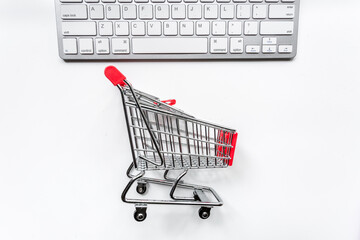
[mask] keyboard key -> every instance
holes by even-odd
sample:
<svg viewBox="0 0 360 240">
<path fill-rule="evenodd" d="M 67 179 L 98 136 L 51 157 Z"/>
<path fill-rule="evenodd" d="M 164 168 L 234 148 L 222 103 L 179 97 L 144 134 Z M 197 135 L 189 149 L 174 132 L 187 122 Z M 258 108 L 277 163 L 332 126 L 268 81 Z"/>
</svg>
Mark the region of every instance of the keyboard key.
<svg viewBox="0 0 360 240">
<path fill-rule="evenodd" d="M 61 15 L 62 19 L 83 19 L 83 20 L 87 19 L 87 6 L 85 5 L 61 5 Z"/>
<path fill-rule="evenodd" d="M 150 36 L 160 36 L 161 34 L 161 22 L 156 21 L 156 22 L 154 21 L 150 21 L 152 22 L 148 22 L 148 26 L 147 28 L 149 37 Z"/>
<path fill-rule="evenodd" d="M 93 46 L 93 41 L 90 37 L 90 39 L 79 39 L 79 48 L 80 54 L 85 55 L 89 55 L 90 53 L 90 55 L 94 53 Z"/>
<path fill-rule="evenodd" d="M 293 49 L 292 45 L 279 45 L 279 53 L 292 53 Z"/>
<path fill-rule="evenodd" d="M 77 54 L 77 44 L 76 39 L 63 39 L 63 49 L 64 53 L 68 55 L 69 54 Z"/>
<path fill-rule="evenodd" d="M 99 38 L 95 40 L 96 46 L 96 53 L 99 54 L 108 54 L 110 53 L 109 48 L 109 39 L 107 38 Z"/>
<path fill-rule="evenodd" d="M 240 19 L 249 19 L 251 15 L 251 9 L 250 5 L 237 5 L 237 18 Z"/>
<path fill-rule="evenodd" d="M 203 36 L 209 35 L 210 33 L 210 23 L 208 22 L 203 21 L 199 21 L 197 22 L 196 23 L 196 35 Z"/>
<path fill-rule="evenodd" d="M 123 19 L 136 19 L 137 14 L 136 13 L 136 5 L 130 4 L 124 4 L 123 6 L 122 4 L 123 14 Z"/>
<path fill-rule="evenodd" d="M 219 36 L 221 35 L 225 35 L 226 29 L 226 22 L 224 21 L 214 21 L 212 24 L 212 34 L 215 35 Z"/>
<path fill-rule="evenodd" d="M 96 5 L 91 5 L 89 6 L 90 12 L 90 18 L 95 20 L 100 19 L 104 19 L 104 9 L 103 5 L 98 4 Z"/>
<path fill-rule="evenodd" d="M 242 31 L 242 26 L 241 22 L 237 21 L 230 21 L 228 24 L 228 34 L 232 36 L 237 35 L 241 35 Z"/>
<path fill-rule="evenodd" d="M 185 19 L 186 13 L 186 6 L 182 4 L 175 4 L 173 5 L 172 6 L 172 19 Z"/>
<path fill-rule="evenodd" d="M 142 19 L 152 19 L 153 17 L 153 9 L 152 5 L 147 4 L 143 4 L 139 6 L 139 18 Z"/>
<path fill-rule="evenodd" d="M 163 4 L 158 4 L 160 5 L 155 5 L 155 15 L 156 19 L 169 19 L 170 15 L 169 10 L 169 5 Z"/>
<path fill-rule="evenodd" d="M 115 4 L 111 4 L 113 5 L 107 5 L 106 7 L 106 11 L 107 19 L 109 19 L 113 20 L 120 19 L 120 6 Z"/>
<path fill-rule="evenodd" d="M 277 38 L 269 38 L 265 37 L 264 39 L 263 37 L 263 45 L 276 45 L 277 43 Z"/>
<path fill-rule="evenodd" d="M 244 44 L 243 42 L 243 38 L 230 38 L 230 53 L 243 53 L 243 48 Z"/>
<path fill-rule="evenodd" d="M 177 22 L 173 21 L 165 21 L 164 24 L 164 35 L 167 36 L 176 36 L 178 33 L 178 29 Z"/>
<path fill-rule="evenodd" d="M 252 21 L 247 21 L 249 22 L 245 22 L 245 27 L 244 34 L 247 35 L 257 35 L 258 33 L 258 22 Z"/>
<path fill-rule="evenodd" d="M 129 26 L 128 22 L 124 21 L 120 21 L 122 22 L 115 22 L 115 34 L 119 36 L 125 36 L 129 35 Z"/>
<path fill-rule="evenodd" d="M 205 5 L 204 7 L 204 11 L 205 19 L 216 19 L 218 16 L 218 5 L 213 4 L 211 5 Z"/>
<path fill-rule="evenodd" d="M 99 22 L 99 34 L 102 36 L 112 36 L 113 34 L 113 27 L 112 22 Z"/>
<path fill-rule="evenodd" d="M 266 54 L 276 53 L 276 45 L 263 45 L 262 52 Z"/>
<path fill-rule="evenodd" d="M 254 54 L 258 54 L 260 51 L 260 46 L 258 45 L 250 45 L 246 46 L 246 53 Z"/>
<path fill-rule="evenodd" d="M 130 46 L 129 39 L 127 38 L 113 38 L 112 41 L 112 53 L 115 54 L 129 54 L 130 52 Z"/>
<path fill-rule="evenodd" d="M 188 18 L 191 19 L 201 19 L 202 15 L 202 11 L 201 10 L 202 6 L 198 4 L 197 5 L 191 4 L 189 5 L 188 6 Z"/>
<path fill-rule="evenodd" d="M 269 18 L 286 19 L 290 19 L 294 18 L 295 14 L 295 6 L 293 5 L 270 5 L 269 10 Z"/>
<path fill-rule="evenodd" d="M 191 21 L 184 21 L 180 22 L 180 35 L 185 36 L 190 36 L 194 34 L 194 23 Z"/>
<path fill-rule="evenodd" d="M 96 23 L 94 22 L 89 22 L 91 21 L 83 22 L 80 21 L 76 22 L 62 22 L 62 34 L 65 36 L 95 36 L 97 31 L 96 30 Z"/>
<path fill-rule="evenodd" d="M 210 52 L 213 53 L 227 53 L 227 43 L 228 39 L 226 38 L 211 38 L 210 43 Z"/>
<path fill-rule="evenodd" d="M 267 16 L 267 5 L 254 5 L 253 8 L 253 18 L 256 19 L 265 19 Z"/>
<path fill-rule="evenodd" d="M 278 21 L 280 22 L 270 21 L 263 21 L 265 22 L 261 22 L 260 33 L 260 34 L 265 35 L 291 35 L 293 34 L 294 26 L 294 22 Z"/>
<path fill-rule="evenodd" d="M 184 53 L 182 54 L 188 53 L 201 54 L 207 53 L 207 46 L 208 48 L 207 38 L 188 38 L 190 37 L 183 38 L 180 37 L 176 38 L 133 38 L 132 41 L 133 53 L 136 54 L 142 53 L 145 54 L 152 54 L 150 53 L 157 54 L 155 53 L 162 54 L 179 54 Z"/>
<path fill-rule="evenodd" d="M 131 31 L 132 35 L 137 36 L 144 36 L 145 34 L 145 22 L 136 21 L 131 23 L 131 29 L 132 29 Z"/>
<path fill-rule="evenodd" d="M 220 13 L 220 18 L 223 19 L 233 19 L 234 17 L 234 5 L 221 5 L 220 10 L 221 8 Z"/>
</svg>

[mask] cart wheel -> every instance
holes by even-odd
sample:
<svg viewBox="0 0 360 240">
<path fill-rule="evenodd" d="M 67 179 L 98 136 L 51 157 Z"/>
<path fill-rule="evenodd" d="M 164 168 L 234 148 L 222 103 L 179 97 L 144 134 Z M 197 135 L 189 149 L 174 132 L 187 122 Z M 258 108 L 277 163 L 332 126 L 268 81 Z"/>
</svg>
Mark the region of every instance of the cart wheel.
<svg viewBox="0 0 360 240">
<path fill-rule="evenodd" d="M 147 184 L 143 183 L 138 183 L 137 188 L 136 186 L 136 191 L 140 194 L 145 194 L 147 190 Z"/>
<path fill-rule="evenodd" d="M 201 207 L 198 212 L 200 217 L 200 218 L 205 219 L 209 218 L 210 214 L 210 212 L 211 208 L 203 207 Z"/>
<path fill-rule="evenodd" d="M 146 209 L 136 209 L 134 213 L 134 217 L 136 221 L 141 222 L 145 220 L 147 216 Z"/>
</svg>

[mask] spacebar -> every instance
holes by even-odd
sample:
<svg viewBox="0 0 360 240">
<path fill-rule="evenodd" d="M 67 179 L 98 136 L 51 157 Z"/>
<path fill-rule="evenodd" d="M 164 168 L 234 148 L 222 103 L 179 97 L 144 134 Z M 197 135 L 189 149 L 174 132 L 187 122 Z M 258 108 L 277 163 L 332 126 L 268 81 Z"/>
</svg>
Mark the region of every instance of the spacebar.
<svg viewBox="0 0 360 240">
<path fill-rule="evenodd" d="M 132 42 L 133 54 L 175 54 L 196 53 L 208 53 L 208 45 L 207 38 L 133 38 Z"/>
</svg>

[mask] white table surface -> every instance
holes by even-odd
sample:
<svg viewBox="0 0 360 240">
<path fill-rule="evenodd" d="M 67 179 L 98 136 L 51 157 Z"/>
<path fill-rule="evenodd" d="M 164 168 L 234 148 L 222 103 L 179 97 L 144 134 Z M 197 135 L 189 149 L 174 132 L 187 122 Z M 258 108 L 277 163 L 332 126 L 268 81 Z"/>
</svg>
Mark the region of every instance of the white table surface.
<svg viewBox="0 0 360 240">
<path fill-rule="evenodd" d="M 321 240 L 356 240 L 360 238 L 360 51 L 359 16 L 360 4 L 358 0 L 337 1 L 333 0 L 301 0 L 301 9 L 298 56 L 292 61 L 235 61 L 85 62 L 67 63 L 58 58 L 54 6 L 53 0 L 22 1 L 2 1 L 0 8 L 0 69 L 0 239 L 6 240 L 125 239 L 227 239 Z M 104 78 L 103 71 L 108 64 L 114 64 L 125 74 L 135 87 L 163 98 L 177 98 L 178 107 L 201 118 L 238 129 L 239 135 L 234 167 L 218 170 L 192 171 L 185 180 L 214 187 L 226 202 L 223 207 L 213 209 L 211 217 L 206 221 L 198 219 L 196 207 L 149 206 L 147 220 L 142 223 L 135 222 L 132 216 L 135 207 L 121 202 L 120 194 L 127 181 L 125 173 L 131 159 L 119 91 Z M 151 185 L 150 193 L 163 197 L 166 189 Z"/>
</svg>

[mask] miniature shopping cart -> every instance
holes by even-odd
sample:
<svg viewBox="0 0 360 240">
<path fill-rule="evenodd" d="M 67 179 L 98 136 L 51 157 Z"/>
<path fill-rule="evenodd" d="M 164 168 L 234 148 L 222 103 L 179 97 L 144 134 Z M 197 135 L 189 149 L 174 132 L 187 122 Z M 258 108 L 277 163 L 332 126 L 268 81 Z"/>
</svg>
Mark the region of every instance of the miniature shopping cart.
<svg viewBox="0 0 360 240">
<path fill-rule="evenodd" d="M 127 171 L 127 175 L 130 179 L 122 194 L 122 200 L 127 203 L 134 203 L 136 209 L 134 215 L 135 220 L 142 221 L 146 218 L 147 204 L 200 205 L 199 216 L 203 219 L 207 219 L 210 215 L 211 207 L 222 206 L 223 202 L 217 193 L 210 187 L 183 183 L 182 179 L 190 169 L 225 168 L 232 165 L 236 145 L 237 135 L 235 130 L 200 120 L 174 107 L 175 100 L 162 101 L 158 98 L 135 89 L 115 67 L 110 66 L 105 69 L 105 74 L 112 83 L 119 88 L 121 93 L 126 122 L 133 160 Z M 145 194 L 150 183 L 170 186 L 170 196 L 172 200 L 138 199 L 129 199 L 127 194 L 134 182 L 138 182 L 136 189 L 139 194 Z M 154 170 L 164 170 L 163 179 L 159 179 L 144 177 L 146 171 Z M 192 190 L 194 194 L 190 197 L 182 197 L 174 195 L 176 188 L 183 188 Z M 177 178 L 169 178 L 169 172 L 173 170 L 183 170 Z M 209 200 L 208 194 L 212 194 L 214 201 Z M 134 174 L 135 169 L 140 173 Z"/>
</svg>

